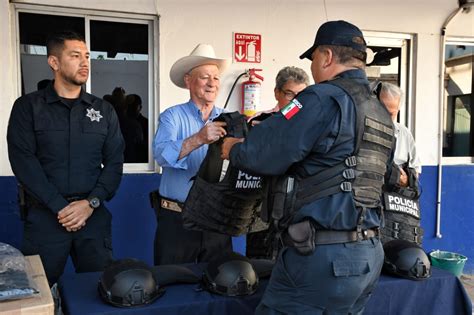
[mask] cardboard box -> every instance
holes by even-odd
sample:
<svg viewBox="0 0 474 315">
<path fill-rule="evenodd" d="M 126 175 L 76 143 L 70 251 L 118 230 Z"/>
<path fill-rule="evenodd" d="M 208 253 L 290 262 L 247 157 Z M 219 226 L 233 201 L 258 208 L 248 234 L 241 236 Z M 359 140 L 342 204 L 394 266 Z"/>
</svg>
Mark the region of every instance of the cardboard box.
<svg viewBox="0 0 474 315">
<path fill-rule="evenodd" d="M 36 287 L 40 293 L 35 296 L 28 298 L 10 301 L 6 301 L 0 302 L 0 315 L 54 315 L 54 304 L 49 285 L 45 273 L 40 257 L 37 255 L 25 257 L 29 264 L 27 272 L 35 282 Z"/>
</svg>

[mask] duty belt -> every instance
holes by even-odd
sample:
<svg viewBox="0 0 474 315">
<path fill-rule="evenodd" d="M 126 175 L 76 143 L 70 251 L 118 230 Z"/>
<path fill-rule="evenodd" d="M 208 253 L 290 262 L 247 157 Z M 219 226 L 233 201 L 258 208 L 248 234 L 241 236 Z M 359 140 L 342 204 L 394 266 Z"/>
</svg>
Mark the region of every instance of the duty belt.
<svg viewBox="0 0 474 315">
<path fill-rule="evenodd" d="M 367 229 L 360 232 L 354 231 L 348 231 L 326 230 L 316 230 L 314 237 L 314 245 L 324 245 L 346 243 L 350 242 L 354 242 L 362 240 L 367 240 L 371 238 L 379 236 L 379 229 Z M 282 236 L 282 241 L 284 245 L 289 246 L 293 246 L 293 242 L 286 231 Z"/>
</svg>

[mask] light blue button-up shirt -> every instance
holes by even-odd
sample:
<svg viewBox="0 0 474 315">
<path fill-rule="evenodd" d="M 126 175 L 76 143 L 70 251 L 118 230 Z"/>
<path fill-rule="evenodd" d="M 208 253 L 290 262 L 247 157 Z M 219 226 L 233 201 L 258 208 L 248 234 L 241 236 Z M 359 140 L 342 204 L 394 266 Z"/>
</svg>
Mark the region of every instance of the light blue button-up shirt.
<svg viewBox="0 0 474 315">
<path fill-rule="evenodd" d="M 153 144 L 153 149 L 154 157 L 157 162 L 162 168 L 162 175 L 159 190 L 161 195 L 164 197 L 184 202 L 192 185 L 191 178 L 197 173 L 202 162 L 208 150 L 208 145 L 204 145 L 194 150 L 188 155 L 178 160 L 179 156 L 184 140 L 196 133 L 207 123 L 213 120 L 223 112 L 223 109 L 214 106 L 209 117 L 208 121 L 203 121 L 201 112 L 193 101 L 189 100 L 187 103 L 176 105 L 166 110 L 159 116 L 158 127 Z"/>
</svg>

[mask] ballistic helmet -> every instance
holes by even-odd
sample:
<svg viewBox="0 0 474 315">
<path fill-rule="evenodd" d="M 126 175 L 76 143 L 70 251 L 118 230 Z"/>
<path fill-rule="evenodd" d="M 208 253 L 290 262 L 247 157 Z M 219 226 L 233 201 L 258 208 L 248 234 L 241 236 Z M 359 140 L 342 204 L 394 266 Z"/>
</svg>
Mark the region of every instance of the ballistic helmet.
<svg viewBox="0 0 474 315">
<path fill-rule="evenodd" d="M 104 301 L 118 307 L 129 307 L 150 304 L 164 293 L 164 289 L 160 288 L 154 276 L 151 268 L 144 262 L 134 259 L 122 259 L 116 261 L 105 269 L 99 281 L 98 288 L 99 294 Z"/>
<path fill-rule="evenodd" d="M 394 275 L 413 280 L 422 280 L 431 276 L 431 264 L 428 257 L 422 248 L 415 243 L 404 240 L 393 240 L 384 244 L 384 248 L 385 256 L 383 269 L 387 272 Z"/>
<path fill-rule="evenodd" d="M 209 262 L 209 263 L 203 274 L 203 287 L 211 292 L 227 296 L 238 296 L 251 295 L 257 290 L 259 281 L 256 271 L 248 258 L 239 254 L 234 252 L 223 254 L 223 255 Z"/>
</svg>

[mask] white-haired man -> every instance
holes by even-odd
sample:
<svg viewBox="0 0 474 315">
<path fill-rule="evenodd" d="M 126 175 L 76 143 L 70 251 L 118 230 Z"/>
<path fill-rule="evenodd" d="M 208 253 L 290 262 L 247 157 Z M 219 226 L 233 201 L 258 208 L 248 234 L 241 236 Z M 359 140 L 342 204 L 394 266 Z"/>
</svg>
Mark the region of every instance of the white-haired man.
<svg viewBox="0 0 474 315">
<path fill-rule="evenodd" d="M 380 99 L 387 109 L 391 117 L 395 127 L 395 137 L 397 138 L 394 161 L 397 165 L 401 166 L 405 165 L 416 170 L 417 174 L 421 174 L 421 162 L 416 150 L 414 139 L 409 129 L 404 125 L 397 122 L 397 118 L 401 104 L 401 100 L 403 93 L 401 89 L 397 86 L 387 82 L 383 82 L 380 93 Z M 406 186 L 408 182 L 406 173 L 401 167 L 400 185 Z"/>
<path fill-rule="evenodd" d="M 212 46 L 205 44 L 199 44 L 189 55 L 179 59 L 173 65 L 170 71 L 170 78 L 177 87 L 188 89 L 190 93 L 190 99 L 185 103 L 173 106 L 161 113 L 159 120 L 159 125 L 153 144 L 154 158 L 162 168 L 162 174 L 159 190 L 159 207 L 155 206 L 158 223 L 155 239 L 154 257 L 155 265 L 207 261 L 216 254 L 232 250 L 232 244 L 229 236 L 207 231 L 202 232 L 183 229 L 181 209 L 192 185 L 191 177 L 196 174 L 207 152 L 208 144 L 215 142 L 226 134 L 224 122 L 213 122 L 214 119 L 222 113 L 223 109 L 216 107 L 215 102 L 220 87 L 220 76 L 225 70 L 229 64 L 229 60 L 217 58 Z"/>
</svg>

